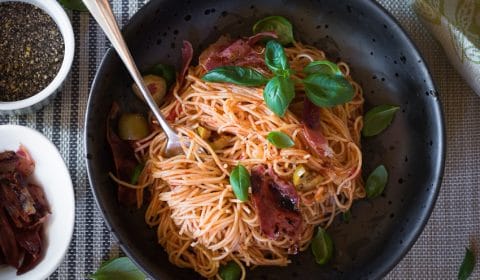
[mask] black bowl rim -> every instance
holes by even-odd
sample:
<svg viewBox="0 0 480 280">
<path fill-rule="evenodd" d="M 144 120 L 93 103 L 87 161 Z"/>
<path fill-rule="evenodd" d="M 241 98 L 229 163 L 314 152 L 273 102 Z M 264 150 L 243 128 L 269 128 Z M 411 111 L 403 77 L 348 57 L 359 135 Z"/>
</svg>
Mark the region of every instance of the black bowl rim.
<svg viewBox="0 0 480 280">
<path fill-rule="evenodd" d="M 439 126 L 440 136 L 438 143 L 439 146 L 440 160 L 435 168 L 436 179 L 432 187 L 433 190 L 428 198 L 428 204 L 423 212 L 423 217 L 421 217 L 421 222 L 416 224 L 412 231 L 414 232 L 410 241 L 407 246 L 403 247 L 396 257 L 392 259 L 388 265 L 382 266 L 383 269 L 376 272 L 373 279 L 381 279 L 387 275 L 405 256 L 411 249 L 416 242 L 428 222 L 433 210 L 440 191 L 441 186 L 444 173 L 446 156 L 446 147 L 445 143 L 446 135 L 443 107 L 439 97 L 436 96 L 434 105 L 439 118 L 436 120 Z M 97 189 L 94 184 L 92 176 L 92 168 L 86 155 L 90 149 L 90 141 L 88 141 L 87 130 L 89 126 L 89 118 L 91 107 L 88 106 L 91 102 L 93 92 L 103 82 L 99 75 L 102 65 L 112 56 L 116 55 L 115 50 L 111 46 L 106 52 L 101 61 L 97 70 L 89 92 L 85 117 L 84 128 L 84 135 L 85 159 L 89 183 L 91 189 L 96 203 L 101 212 L 108 230 L 112 232 L 123 252 L 142 270 L 148 275 L 153 277 L 153 273 L 138 262 L 131 251 L 129 246 L 125 245 L 122 239 L 111 224 L 109 218 L 108 210 L 100 202 L 98 195 Z M 382 6 L 374 0 L 369 0 L 364 3 L 370 8 L 376 10 L 397 29 L 401 38 L 422 61 L 425 61 L 424 57 L 406 31 L 392 14 Z M 140 19 L 152 4 L 152 0 L 138 10 L 128 21 L 122 28 L 122 34 L 127 30 L 132 23 Z M 434 90 L 438 93 L 437 87 L 433 81 L 432 76 L 427 64 L 425 63 L 423 67 L 429 82 Z"/>
</svg>

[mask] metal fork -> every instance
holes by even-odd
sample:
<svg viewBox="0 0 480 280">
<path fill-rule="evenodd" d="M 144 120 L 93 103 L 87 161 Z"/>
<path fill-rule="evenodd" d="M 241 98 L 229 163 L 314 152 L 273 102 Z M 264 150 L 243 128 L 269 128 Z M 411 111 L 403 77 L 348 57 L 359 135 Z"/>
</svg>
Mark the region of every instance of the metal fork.
<svg viewBox="0 0 480 280">
<path fill-rule="evenodd" d="M 151 96 L 135 63 L 119 29 L 108 0 L 83 0 L 83 2 L 87 8 L 104 32 L 112 44 L 114 48 L 126 67 L 134 81 L 138 86 L 147 104 L 150 108 L 167 137 L 167 144 L 164 152 L 165 156 L 170 157 L 183 153 L 181 145 L 181 140 L 174 129 L 168 124 L 157 105 Z"/>
</svg>

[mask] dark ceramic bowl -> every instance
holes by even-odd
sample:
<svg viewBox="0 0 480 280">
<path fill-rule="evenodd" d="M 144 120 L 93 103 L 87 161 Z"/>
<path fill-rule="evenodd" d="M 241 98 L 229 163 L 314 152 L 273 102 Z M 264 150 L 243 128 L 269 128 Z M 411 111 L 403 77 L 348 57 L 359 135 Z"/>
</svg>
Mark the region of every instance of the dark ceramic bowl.
<svg viewBox="0 0 480 280">
<path fill-rule="evenodd" d="M 251 27 L 257 20 L 269 15 L 283 15 L 292 21 L 296 40 L 314 45 L 326 51 L 331 60 L 341 59 L 351 64 L 352 76 L 363 86 L 367 109 L 379 104 L 396 104 L 401 107 L 392 125 L 380 135 L 363 140 L 364 174 L 368 174 L 376 165 L 383 164 L 389 169 L 389 181 L 384 193 L 379 199 L 355 201 L 352 211 L 353 215 L 349 224 L 337 219 L 329 230 L 335 242 L 335 259 L 326 267 L 317 266 L 309 250 L 291 258 L 293 263 L 286 267 L 259 267 L 248 272 L 248 279 L 378 279 L 385 275 L 396 265 L 412 246 L 427 222 L 438 194 L 444 165 L 445 145 L 443 116 L 436 90 L 423 59 L 411 41 L 393 18 L 375 2 L 354 0 L 288 1 L 201 1 L 177 0 L 172 1 L 151 1 L 134 16 L 124 31 L 127 42 L 140 69 L 146 69 L 154 63 L 168 63 L 180 66 L 180 49 L 183 40 L 189 40 L 193 45 L 196 56 L 222 34 L 229 33 L 234 36 L 251 34 Z M 131 80 L 114 51 L 110 50 L 106 55 L 98 71 L 91 91 L 86 118 L 86 147 L 88 172 L 93 192 L 108 225 L 118 239 L 125 252 L 147 273 L 154 279 L 199 279 L 192 270 L 178 268 L 169 263 L 167 255 L 156 240 L 155 229 L 148 228 L 143 221 L 144 209 L 132 210 L 120 206 L 116 198 L 116 185 L 108 178 L 108 172 L 115 169 L 106 139 L 106 121 L 108 110 L 114 100 L 130 110 L 147 110 L 130 92 Z"/>
</svg>

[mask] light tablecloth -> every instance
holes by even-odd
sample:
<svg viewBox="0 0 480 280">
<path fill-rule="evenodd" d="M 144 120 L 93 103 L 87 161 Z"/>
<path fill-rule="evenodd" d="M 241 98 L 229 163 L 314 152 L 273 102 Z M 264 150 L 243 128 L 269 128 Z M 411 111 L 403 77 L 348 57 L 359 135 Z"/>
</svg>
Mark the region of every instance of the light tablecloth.
<svg viewBox="0 0 480 280">
<path fill-rule="evenodd" d="M 387 279 L 455 279 L 466 248 L 471 243 L 477 248 L 480 240 L 480 138 L 480 100 L 451 66 L 445 57 L 439 45 L 421 24 L 406 0 L 379 0 L 380 4 L 390 11 L 413 39 L 425 58 L 437 85 L 444 108 L 447 131 L 447 144 L 448 150 L 443 184 L 433 213 L 421 236 L 405 258 L 388 274 Z M 117 243 L 104 224 L 103 219 L 95 203 L 88 184 L 84 156 L 83 140 L 84 118 L 89 87 L 102 57 L 108 45 L 106 39 L 93 20 L 86 13 L 69 12 L 74 27 L 76 50 L 72 72 L 62 91 L 51 104 L 35 114 L 24 116 L 0 116 L 0 124 L 19 124 L 35 128 L 47 136 L 59 149 L 68 166 L 74 184 L 76 201 L 76 220 L 73 239 L 64 261 L 58 269 L 51 275 L 50 279 L 84 279 L 96 269 L 102 261 L 117 256 L 121 253 Z M 112 0 L 113 8 L 116 15 L 124 24 L 146 1 L 127 0 Z M 471 279 L 480 279 L 480 268 L 476 268 Z"/>
</svg>

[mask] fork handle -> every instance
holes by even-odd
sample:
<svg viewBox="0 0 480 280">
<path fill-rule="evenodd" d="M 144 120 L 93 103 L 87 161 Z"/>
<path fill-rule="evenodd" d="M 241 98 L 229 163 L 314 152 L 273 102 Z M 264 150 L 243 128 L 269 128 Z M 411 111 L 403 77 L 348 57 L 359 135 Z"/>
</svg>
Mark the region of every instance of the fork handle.
<svg viewBox="0 0 480 280">
<path fill-rule="evenodd" d="M 83 0 L 83 2 L 91 14 L 103 30 L 109 40 L 126 67 L 131 76 L 139 88 L 147 104 L 153 112 L 160 125 L 169 139 L 174 139 L 171 137 L 176 137 L 176 133 L 170 126 L 165 119 L 156 103 L 151 96 L 136 65 L 126 44 L 120 31 L 110 6 L 108 0 Z"/>
</svg>

